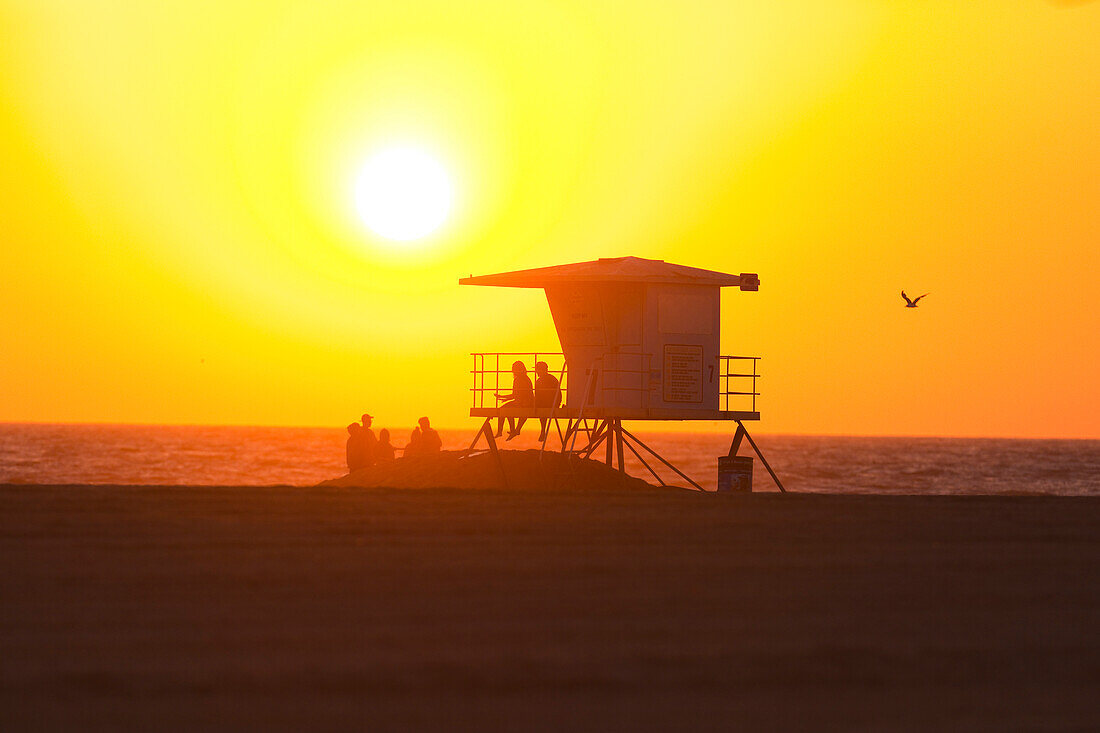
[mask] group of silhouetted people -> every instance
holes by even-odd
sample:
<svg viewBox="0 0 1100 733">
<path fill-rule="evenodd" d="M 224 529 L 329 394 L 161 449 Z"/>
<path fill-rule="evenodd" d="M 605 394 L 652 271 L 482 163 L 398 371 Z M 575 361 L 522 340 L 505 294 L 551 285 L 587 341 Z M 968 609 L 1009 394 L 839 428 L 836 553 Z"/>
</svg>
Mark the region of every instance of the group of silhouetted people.
<svg viewBox="0 0 1100 733">
<path fill-rule="evenodd" d="M 377 438 L 371 428 L 373 417 L 368 414 L 362 414 L 362 422 L 354 422 L 347 426 L 346 460 L 349 472 L 394 461 L 397 449 L 391 442 L 390 430 L 381 429 Z M 428 417 L 422 417 L 412 432 L 409 444 L 402 449 L 404 457 L 409 457 L 437 453 L 442 449 L 442 442 L 437 431 L 431 428 Z"/>
<path fill-rule="evenodd" d="M 523 361 L 515 361 L 511 369 L 513 376 L 512 391 L 508 393 L 495 392 L 497 400 L 504 400 L 500 408 L 555 408 L 561 405 L 560 380 L 550 373 L 546 362 L 540 361 L 535 364 L 535 383 L 531 381 Z M 360 422 L 354 422 L 347 426 L 346 459 L 349 472 L 395 461 L 397 449 L 392 443 L 389 429 L 381 429 L 377 438 L 371 428 L 373 417 L 364 413 Z M 437 453 L 442 450 L 442 441 L 437 431 L 431 428 L 429 418 L 421 417 L 411 434 L 409 443 L 401 450 L 406 458 Z M 508 416 L 509 431 L 507 441 L 517 436 L 528 418 Z M 550 419 L 540 416 L 540 441 L 546 440 Z M 505 417 L 501 416 L 498 420 L 496 437 L 502 437 Z"/>
<path fill-rule="evenodd" d="M 561 404 L 560 381 L 550 373 L 547 363 L 542 361 L 537 362 L 535 368 L 536 380 L 533 386 L 525 365 L 522 361 L 515 361 L 512 366 L 513 381 L 511 393 L 495 393 L 498 400 L 507 400 L 499 407 L 504 408 L 533 407 L 557 407 Z M 517 419 L 509 415 L 507 419 L 509 426 L 508 441 L 517 436 L 528 418 L 522 417 Z M 540 441 L 546 440 L 549 423 L 548 418 L 540 418 Z M 504 418 L 499 416 L 496 437 L 502 437 Z"/>
</svg>

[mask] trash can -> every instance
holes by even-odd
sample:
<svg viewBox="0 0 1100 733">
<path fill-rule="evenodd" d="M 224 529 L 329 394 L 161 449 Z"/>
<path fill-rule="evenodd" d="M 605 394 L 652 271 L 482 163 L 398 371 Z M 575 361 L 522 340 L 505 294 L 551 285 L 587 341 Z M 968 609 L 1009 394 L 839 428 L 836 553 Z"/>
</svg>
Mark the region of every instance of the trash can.
<svg viewBox="0 0 1100 733">
<path fill-rule="evenodd" d="M 718 478 L 717 491 L 722 492 L 752 492 L 753 459 L 749 457 L 735 456 L 719 456 L 718 461 Z"/>
</svg>

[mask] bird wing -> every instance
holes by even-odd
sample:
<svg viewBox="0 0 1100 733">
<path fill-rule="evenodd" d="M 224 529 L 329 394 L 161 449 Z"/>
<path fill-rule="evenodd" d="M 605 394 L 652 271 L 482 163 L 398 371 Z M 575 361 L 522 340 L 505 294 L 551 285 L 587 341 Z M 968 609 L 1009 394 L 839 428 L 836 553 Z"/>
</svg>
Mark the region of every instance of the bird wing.
<svg viewBox="0 0 1100 733">
<path fill-rule="evenodd" d="M 906 294 L 904 290 L 901 290 L 901 295 L 907 304 L 913 304 L 913 301 L 910 300 Z"/>
<path fill-rule="evenodd" d="M 925 293 L 912 301 L 915 305 L 921 299 L 926 296 L 930 294 L 931 293 Z"/>
</svg>

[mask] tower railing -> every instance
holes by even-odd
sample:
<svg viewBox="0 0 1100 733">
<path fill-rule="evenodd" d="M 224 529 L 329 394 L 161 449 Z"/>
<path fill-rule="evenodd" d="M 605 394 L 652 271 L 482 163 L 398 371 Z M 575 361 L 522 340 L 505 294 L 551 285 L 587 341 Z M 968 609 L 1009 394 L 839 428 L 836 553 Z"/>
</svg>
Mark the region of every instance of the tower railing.
<svg viewBox="0 0 1100 733">
<path fill-rule="evenodd" d="M 590 374 L 583 373 L 578 376 L 577 389 L 583 391 L 587 383 L 590 392 L 583 401 L 588 405 L 644 409 L 650 407 L 655 388 L 653 380 L 653 354 L 637 352 L 609 352 L 592 362 L 592 368 L 598 378 L 589 380 Z M 550 373 L 560 381 L 561 405 L 567 404 L 570 376 L 563 352 L 472 352 L 471 387 L 473 409 L 494 409 L 502 405 L 496 394 L 512 392 L 512 364 L 517 361 L 523 362 L 533 384 L 537 380 L 534 374 L 536 363 L 546 361 Z M 720 412 L 742 413 L 757 412 L 758 382 L 760 375 L 758 369 L 759 357 L 723 355 L 718 357 L 718 408 Z"/>
<path fill-rule="evenodd" d="M 745 406 L 746 401 L 751 403 L 751 412 L 757 412 L 756 398 L 760 394 L 757 387 L 759 357 L 737 356 L 719 356 L 719 409 L 724 412 L 735 412 L 738 406 Z"/>
<path fill-rule="evenodd" d="M 560 382 L 561 399 L 564 404 L 568 383 L 568 375 L 563 352 L 472 352 L 473 366 L 471 372 L 473 383 L 471 389 L 474 408 L 497 408 L 501 402 L 496 398 L 496 394 L 501 392 L 510 393 L 512 389 L 511 376 L 513 363 L 517 361 L 523 362 L 533 383 L 536 364 L 542 360 L 547 363 L 549 373 L 555 376 Z"/>
</svg>

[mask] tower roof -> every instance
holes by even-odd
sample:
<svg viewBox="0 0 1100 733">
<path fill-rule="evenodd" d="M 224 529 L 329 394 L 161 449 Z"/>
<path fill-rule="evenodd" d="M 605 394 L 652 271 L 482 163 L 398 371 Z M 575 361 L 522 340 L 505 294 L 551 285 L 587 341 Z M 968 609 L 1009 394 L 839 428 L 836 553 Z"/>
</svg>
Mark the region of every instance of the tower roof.
<svg viewBox="0 0 1100 733">
<path fill-rule="evenodd" d="M 541 288 L 558 284 L 575 283 L 625 282 L 717 286 L 737 286 L 741 284 L 741 276 L 668 263 L 662 261 L 633 257 L 620 257 L 493 274 L 463 278 L 459 279 L 459 284 L 504 287 Z"/>
</svg>

